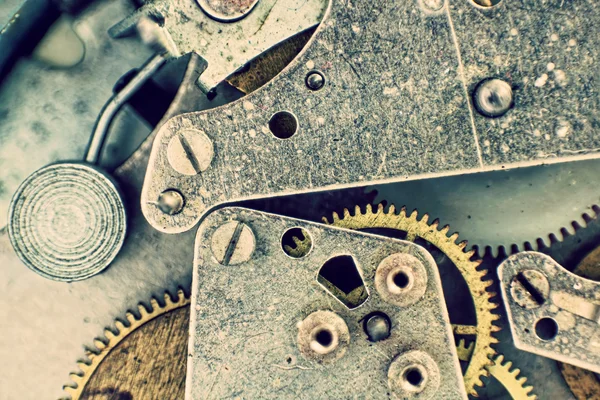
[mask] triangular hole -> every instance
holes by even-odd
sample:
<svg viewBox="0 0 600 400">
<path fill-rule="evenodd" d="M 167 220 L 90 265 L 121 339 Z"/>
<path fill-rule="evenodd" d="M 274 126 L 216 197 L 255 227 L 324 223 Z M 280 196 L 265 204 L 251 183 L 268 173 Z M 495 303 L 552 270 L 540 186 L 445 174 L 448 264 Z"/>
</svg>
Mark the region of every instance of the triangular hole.
<svg viewBox="0 0 600 400">
<path fill-rule="evenodd" d="M 364 303 L 368 299 L 369 295 L 355 261 L 353 257 L 349 255 L 340 255 L 327 260 L 320 269 L 317 280 L 329 293 L 350 309 L 356 308 Z"/>
</svg>

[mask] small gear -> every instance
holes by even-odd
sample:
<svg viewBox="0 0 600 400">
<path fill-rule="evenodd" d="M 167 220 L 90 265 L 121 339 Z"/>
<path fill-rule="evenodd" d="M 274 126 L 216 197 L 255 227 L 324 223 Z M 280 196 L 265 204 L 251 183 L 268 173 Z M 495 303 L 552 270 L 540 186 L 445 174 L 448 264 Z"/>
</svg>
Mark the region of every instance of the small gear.
<svg viewBox="0 0 600 400">
<path fill-rule="evenodd" d="M 504 356 L 500 354 L 493 359 L 493 363 L 485 367 L 493 378 L 499 381 L 514 400 L 536 400 L 537 396 L 532 393 L 534 387 L 530 386 L 525 386 L 527 379 L 526 377 L 519 377 L 520 371 L 518 368 L 511 370 L 512 362 L 508 361 L 504 362 Z M 469 361 L 473 353 L 474 343 L 470 342 L 467 346 L 465 340 L 461 339 L 457 346 L 457 351 L 459 360 L 464 361 Z"/>
<path fill-rule="evenodd" d="M 495 294 L 485 290 L 492 284 L 492 280 L 485 280 L 486 271 L 481 271 L 477 269 L 481 262 L 472 260 L 474 250 L 465 252 L 466 242 L 457 243 L 458 237 L 457 232 L 448 237 L 449 226 L 438 229 L 438 221 L 428 224 L 429 215 L 425 214 L 419 219 L 416 209 L 409 216 L 403 207 L 398 214 L 392 204 L 386 212 L 381 203 L 374 212 L 371 205 L 367 205 L 364 214 L 358 205 L 353 216 L 346 208 L 341 218 L 335 212 L 330 222 L 327 217 L 322 219 L 326 223 L 338 227 L 360 230 L 379 228 L 385 228 L 406 232 L 406 240 L 414 241 L 418 238 L 422 239 L 439 249 L 457 268 L 467 284 L 475 308 L 476 326 L 453 324 L 454 335 L 463 335 L 476 336 L 473 353 L 468 366 L 464 374 L 465 386 L 468 393 L 477 397 L 476 386 L 483 386 L 481 376 L 488 376 L 487 366 L 492 364 L 491 357 L 497 352 L 490 346 L 499 341 L 491 334 L 501 329 L 493 323 L 500 317 L 492 312 L 498 305 L 491 300 Z"/>
</svg>

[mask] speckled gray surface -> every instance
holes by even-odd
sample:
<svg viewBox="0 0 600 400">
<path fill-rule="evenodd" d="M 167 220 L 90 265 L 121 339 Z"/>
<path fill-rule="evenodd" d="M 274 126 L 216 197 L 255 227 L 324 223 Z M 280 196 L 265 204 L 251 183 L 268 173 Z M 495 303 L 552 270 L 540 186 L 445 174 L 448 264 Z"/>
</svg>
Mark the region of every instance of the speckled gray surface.
<svg viewBox="0 0 600 400">
<path fill-rule="evenodd" d="M 562 7 L 560 2 L 537 1 L 524 7 L 520 2 L 503 1 L 499 6 L 485 10 L 468 1 L 453 1 L 436 13 L 426 11 L 420 2 L 334 2 L 306 51 L 274 81 L 240 101 L 212 111 L 182 115 L 169 120 L 158 133 L 151 156 L 142 197 L 142 208 L 149 222 L 158 230 L 173 233 L 190 229 L 210 206 L 230 200 L 364 184 L 368 182 L 403 180 L 553 162 L 597 156 L 600 145 L 597 133 L 597 83 L 594 78 L 597 67 L 597 39 L 578 31 L 598 20 L 599 7 L 591 1 Z M 170 138 L 180 130 L 195 127 L 203 131 L 212 139 L 216 153 L 210 169 L 194 177 L 180 176 L 170 167 L 164 154 Z M 470 91 L 482 78 L 496 75 L 510 81 L 514 88 L 516 106 L 500 119 L 488 120 L 471 109 Z M 297 134 L 285 141 L 270 134 L 268 120 L 276 111 L 290 110 L 300 122 Z M 164 216 L 152 203 L 165 188 L 178 188 L 185 196 L 188 204 L 179 216 Z M 313 93 L 303 84 L 306 73 L 315 68 L 324 71 L 328 84 L 321 90 Z M 580 13 L 588 19 L 577 26 L 574 15 Z"/>
<path fill-rule="evenodd" d="M 530 352 L 600 373 L 600 331 L 597 320 L 598 304 L 600 297 L 600 284 L 577 276 L 563 268 L 547 255 L 534 252 L 522 252 L 510 257 L 499 266 L 498 271 L 502 296 L 507 313 L 511 333 L 516 347 L 524 351 Z M 516 275 L 525 270 L 533 270 L 539 272 L 548 280 L 550 288 L 549 294 L 538 307 L 526 309 L 518 305 L 511 295 L 511 282 Z M 557 326 L 557 334 L 545 336 L 538 333 L 537 324 L 544 319 L 553 320 Z"/>
<path fill-rule="evenodd" d="M 429 252 L 414 243 L 360 233 L 242 208 L 225 208 L 210 213 L 200 226 L 196 237 L 194 271 L 192 287 L 192 305 L 186 399 L 235 397 L 250 398 L 311 398 L 389 398 L 388 371 L 390 363 L 395 356 L 411 350 L 422 350 L 434 359 L 440 371 L 440 385 L 432 398 L 455 399 L 467 398 L 464 387 L 436 264 Z M 382 260 L 395 253 L 407 253 L 417 258 L 423 265 L 427 275 L 427 288 L 420 300 L 410 306 L 398 307 L 383 301 L 374 285 L 375 271 Z M 330 363 L 323 364 L 302 355 L 297 345 L 298 323 L 316 310 L 331 310 L 343 318 L 350 331 L 350 342 L 344 356 Z M 350 255 L 355 259 L 370 298 L 358 308 L 350 310 L 325 290 L 316 280 L 320 268 L 327 260 L 338 255 Z M 252 229 L 256 238 L 256 249 L 249 261 L 235 266 L 221 266 L 211 252 L 211 237 L 218 227 L 231 220 L 242 222 Z M 304 228 L 312 238 L 313 247 L 306 257 L 293 259 L 282 252 L 281 237 L 285 231 L 294 227 Z M 362 318 L 374 311 L 384 312 L 390 317 L 392 324 L 391 337 L 374 344 L 368 340 L 362 326 Z"/>
</svg>

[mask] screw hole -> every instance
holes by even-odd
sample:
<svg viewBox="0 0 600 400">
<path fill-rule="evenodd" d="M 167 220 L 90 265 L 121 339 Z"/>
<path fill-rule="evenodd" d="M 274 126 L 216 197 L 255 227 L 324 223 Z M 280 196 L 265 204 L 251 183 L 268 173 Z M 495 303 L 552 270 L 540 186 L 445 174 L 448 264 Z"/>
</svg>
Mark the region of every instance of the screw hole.
<svg viewBox="0 0 600 400">
<path fill-rule="evenodd" d="M 548 341 L 553 340 L 557 336 L 559 329 L 557 322 L 553 319 L 548 317 L 544 317 L 537 321 L 535 325 L 535 332 L 539 339 Z"/>
<path fill-rule="evenodd" d="M 315 340 L 322 346 L 326 348 L 330 346 L 333 341 L 333 337 L 332 332 L 326 329 L 322 329 L 317 332 L 315 336 Z"/>
<path fill-rule="evenodd" d="M 422 383 L 423 379 L 421 372 L 417 369 L 410 369 L 406 372 L 405 377 L 407 381 L 407 382 L 414 386 L 418 386 Z"/>
<path fill-rule="evenodd" d="M 285 254 L 293 258 L 302 258 L 308 255 L 312 248 L 312 240 L 310 235 L 307 230 L 297 227 L 286 230 L 281 239 L 281 246 Z"/>
<path fill-rule="evenodd" d="M 276 137 L 280 139 L 288 139 L 292 137 L 297 131 L 298 127 L 298 123 L 297 119 L 291 112 L 285 111 L 281 111 L 274 114 L 269 121 L 269 128 L 272 134 Z"/>
<path fill-rule="evenodd" d="M 393 280 L 394 284 L 398 287 L 402 289 L 404 289 L 408 287 L 410 283 L 410 278 L 405 272 L 401 271 L 394 275 Z"/>
</svg>

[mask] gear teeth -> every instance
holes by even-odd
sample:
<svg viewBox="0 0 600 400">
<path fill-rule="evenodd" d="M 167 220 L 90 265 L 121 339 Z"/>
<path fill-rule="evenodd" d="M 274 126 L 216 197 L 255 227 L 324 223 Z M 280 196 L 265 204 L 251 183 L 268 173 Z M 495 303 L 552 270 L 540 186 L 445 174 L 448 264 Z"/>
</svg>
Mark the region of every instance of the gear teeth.
<svg viewBox="0 0 600 400">
<path fill-rule="evenodd" d="M 525 386 L 527 379 L 526 377 L 518 377 L 521 372 L 518 368 L 511 369 L 514 364 L 510 361 L 505 361 L 504 355 L 499 355 L 493 360 L 494 362 L 488 369 L 491 374 L 505 387 L 513 399 L 526 400 L 533 400 L 538 399 L 536 395 L 532 393 L 534 387 L 530 386 Z"/>
<path fill-rule="evenodd" d="M 406 232 L 408 241 L 419 237 L 429 242 L 446 254 L 459 270 L 468 284 L 470 293 L 474 301 L 477 320 L 477 339 L 474 344 L 474 353 L 464 374 L 467 393 L 476 396 L 476 387 L 484 385 L 479 377 L 488 375 L 486 367 L 492 364 L 491 357 L 497 352 L 490 346 L 498 342 L 491 334 L 501 328 L 493 324 L 500 317 L 492 312 L 497 306 L 492 299 L 494 295 L 486 290 L 492 282 L 484 279 L 487 271 L 479 269 L 481 261 L 473 260 L 477 250 L 470 250 L 465 253 L 466 242 L 456 243 L 459 237 L 454 234 L 448 238 L 449 225 L 439 229 L 440 221 L 436 219 L 429 225 L 430 216 L 425 214 L 419 220 L 418 211 L 414 210 L 408 215 L 404 206 L 396 213 L 396 207 L 391 203 L 387 209 L 380 203 L 375 214 L 367 205 L 365 213 L 353 216 L 345 209 L 341 219 L 337 213 L 332 213 L 333 220 L 332 225 L 348 229 L 381 228 L 391 228 Z M 323 218 L 324 222 L 329 223 L 327 218 Z"/>
<path fill-rule="evenodd" d="M 164 301 L 163 307 L 155 297 L 151 298 L 149 308 L 141 303 L 137 305 L 140 317 L 136 317 L 134 313 L 130 311 L 126 312 L 125 317 L 126 324 L 122 319 L 116 319 L 114 325 L 116 329 L 106 328 L 104 331 L 104 337 L 97 338 L 93 340 L 94 348 L 84 347 L 84 349 L 87 360 L 81 360 L 77 362 L 78 371 L 69 374 L 70 381 L 63 386 L 63 391 L 73 400 L 79 399 L 83 392 L 84 388 L 91 376 L 108 353 L 129 334 L 142 325 L 155 318 L 170 311 L 190 304 L 190 298 L 186 294 L 183 289 L 179 288 L 175 298 L 169 292 L 165 292 L 162 297 Z"/>
</svg>

